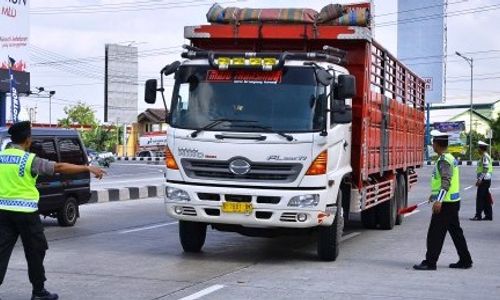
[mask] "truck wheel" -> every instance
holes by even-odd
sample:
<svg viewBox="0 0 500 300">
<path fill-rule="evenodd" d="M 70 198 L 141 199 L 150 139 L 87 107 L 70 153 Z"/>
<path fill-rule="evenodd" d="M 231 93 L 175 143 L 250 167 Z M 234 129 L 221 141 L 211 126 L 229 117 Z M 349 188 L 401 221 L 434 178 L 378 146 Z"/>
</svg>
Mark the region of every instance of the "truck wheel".
<svg viewBox="0 0 500 300">
<path fill-rule="evenodd" d="M 392 230 L 396 222 L 397 214 L 396 193 L 398 190 L 399 186 L 396 181 L 395 193 L 391 199 L 386 201 L 382 203 L 377 206 L 377 219 L 381 229 L 388 230 Z"/>
<path fill-rule="evenodd" d="M 78 205 L 76 199 L 72 197 L 68 197 L 62 208 L 57 212 L 57 216 L 58 224 L 61 226 L 65 227 L 69 227 L 74 226 L 77 220 L 78 216 Z"/>
<path fill-rule="evenodd" d="M 207 225 L 203 223 L 184 221 L 179 221 L 179 235 L 181 244 L 185 252 L 194 253 L 200 252 L 205 242 L 206 237 Z"/>
<path fill-rule="evenodd" d="M 406 184 L 405 179 L 403 175 L 398 175 L 398 186 L 397 205 L 397 209 L 399 212 L 399 209 L 406 207 L 408 203 L 408 199 L 407 195 Z M 404 215 L 398 214 L 396 220 L 396 225 L 400 225 L 402 224 L 404 219 Z"/>
<path fill-rule="evenodd" d="M 337 210 L 333 224 L 329 226 L 320 226 L 318 236 L 317 252 L 320 259 L 324 261 L 335 261 L 338 256 L 339 252 L 339 248 L 340 242 L 342 236 L 344 225 L 343 213 L 342 204 L 342 198 L 341 191 L 339 191 L 337 199 Z"/>
<path fill-rule="evenodd" d="M 376 215 L 376 207 L 371 207 L 373 208 L 366 209 L 361 212 L 361 220 L 364 227 L 364 228 L 369 229 L 376 229 L 377 224 Z"/>
</svg>

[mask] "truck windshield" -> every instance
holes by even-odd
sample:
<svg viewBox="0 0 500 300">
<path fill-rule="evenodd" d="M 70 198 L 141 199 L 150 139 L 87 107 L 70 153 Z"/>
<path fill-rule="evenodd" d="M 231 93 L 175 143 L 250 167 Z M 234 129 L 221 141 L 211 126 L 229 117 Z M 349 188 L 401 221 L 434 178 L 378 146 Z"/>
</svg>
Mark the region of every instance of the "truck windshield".
<svg viewBox="0 0 500 300">
<path fill-rule="evenodd" d="M 223 119 L 238 120 L 238 122 L 221 122 L 211 129 L 221 131 L 261 131 L 258 126 L 281 132 L 304 132 L 321 131 L 324 120 L 324 105 L 318 102 L 318 94 L 325 93 L 325 88 L 317 84 L 313 67 L 287 67 L 279 71 L 267 72 L 250 70 L 224 71 L 214 70 L 206 66 L 182 66 L 177 73 L 170 115 L 170 125 L 176 128 L 191 129 L 195 130 L 206 126 L 215 120 Z"/>
</svg>

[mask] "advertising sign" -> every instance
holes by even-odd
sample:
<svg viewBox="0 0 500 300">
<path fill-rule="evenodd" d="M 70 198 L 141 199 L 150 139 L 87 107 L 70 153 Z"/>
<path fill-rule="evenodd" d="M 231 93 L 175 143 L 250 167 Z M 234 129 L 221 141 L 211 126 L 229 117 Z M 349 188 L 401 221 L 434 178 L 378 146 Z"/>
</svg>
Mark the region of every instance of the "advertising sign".
<svg viewBox="0 0 500 300">
<path fill-rule="evenodd" d="M 425 79 L 426 85 L 426 93 L 425 98 L 427 103 L 442 103 L 444 100 L 444 83 L 445 65 L 444 61 L 445 31 L 444 14 L 445 16 L 445 5 L 444 0 L 398 0 L 398 58 L 414 72 L 419 76 Z"/>
<path fill-rule="evenodd" d="M 29 53 L 28 49 L 29 43 L 29 0 L 0 0 L 0 88 L 0 92 L 10 92 L 9 63 L 10 65 L 9 56 L 13 59 L 11 67 L 14 83 L 19 93 L 25 93 L 29 91 L 29 80 L 28 65 Z"/>
<path fill-rule="evenodd" d="M 458 122 L 437 122 L 433 124 L 434 129 L 438 130 L 442 132 L 447 132 L 449 135 L 449 144 L 448 148 L 451 153 L 456 153 L 465 154 L 466 150 L 466 141 L 464 133 L 465 131 L 465 121 L 460 121 Z"/>
</svg>

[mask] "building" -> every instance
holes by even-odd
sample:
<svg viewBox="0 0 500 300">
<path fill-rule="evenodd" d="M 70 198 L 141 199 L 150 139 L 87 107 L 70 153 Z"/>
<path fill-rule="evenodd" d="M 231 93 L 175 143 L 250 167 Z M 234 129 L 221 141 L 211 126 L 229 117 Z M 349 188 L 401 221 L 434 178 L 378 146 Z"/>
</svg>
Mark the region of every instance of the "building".
<svg viewBox="0 0 500 300">
<path fill-rule="evenodd" d="M 500 115 L 500 100 L 490 103 L 474 104 L 472 114 L 472 130 L 486 136 L 490 128 L 489 122 L 497 119 Z M 469 132 L 470 125 L 470 105 L 464 104 L 465 105 L 441 106 L 435 106 L 431 107 L 431 111 L 434 112 L 440 110 L 452 111 L 453 115 L 441 120 L 452 122 L 461 121 L 465 121 L 465 132 Z M 437 118 L 431 115 L 431 120 L 435 122 Z"/>
<path fill-rule="evenodd" d="M 143 113 L 139 114 L 137 118 L 139 135 L 142 135 L 153 132 L 165 132 L 167 128 L 167 124 L 165 119 L 166 115 L 165 109 L 154 109 L 146 109 Z"/>
</svg>

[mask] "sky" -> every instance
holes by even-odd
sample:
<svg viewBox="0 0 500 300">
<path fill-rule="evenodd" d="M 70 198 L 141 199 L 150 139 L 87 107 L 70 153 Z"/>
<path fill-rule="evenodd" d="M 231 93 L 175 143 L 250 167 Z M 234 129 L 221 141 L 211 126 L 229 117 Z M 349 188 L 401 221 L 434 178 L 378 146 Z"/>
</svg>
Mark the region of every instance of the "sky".
<svg viewBox="0 0 500 300">
<path fill-rule="evenodd" d="M 30 68 L 32 89 L 39 87 L 57 91 L 52 101 L 52 121 L 64 117 L 63 108 L 79 101 L 89 104 L 94 108 L 99 119 L 103 120 L 104 94 L 103 78 L 104 70 L 104 48 L 106 43 L 117 43 L 123 45 L 136 45 L 139 49 L 139 102 L 138 113 L 151 106 L 143 102 L 143 82 L 149 78 L 155 78 L 164 65 L 180 58 L 180 45 L 187 42 L 183 39 L 183 26 L 207 23 L 205 15 L 213 1 L 193 0 L 135 0 L 31 0 L 31 57 Z M 449 0 L 448 37 L 447 79 L 446 104 L 465 104 L 470 102 L 470 68 L 464 60 L 454 55 L 456 51 L 473 56 L 475 60 L 475 102 L 480 103 L 492 102 L 500 99 L 500 70 L 500 39 L 496 38 L 497 32 L 496 23 L 500 16 L 500 0 Z M 256 0 L 240 1 L 234 0 L 219 0 L 223 6 L 256 7 L 303 7 L 306 2 L 308 7 L 318 10 L 333 1 L 311 0 L 307 1 L 279 0 L 272 1 Z M 397 21 L 397 0 L 375 0 L 375 24 Z M 375 27 L 375 39 L 392 53 L 397 56 L 397 25 Z M 37 106 L 37 122 L 48 122 L 48 99 L 31 97 L 22 99 L 22 106 L 28 109 Z M 70 13 L 60 10 L 71 9 L 88 9 L 92 5 L 102 5 L 97 7 L 113 7 L 112 12 Z M 125 3 L 134 3 L 152 9 L 136 11 L 116 10 Z M 443 121 L 451 117 L 454 112 L 439 111 L 432 114 L 436 121 Z M 52 64 L 47 62 L 64 60 L 64 64 Z M 451 13 L 471 10 L 478 12 L 472 13 Z M 348 3 L 353 2 L 340 0 L 333 3 Z M 479 11 L 481 7 L 489 7 L 484 11 Z"/>
</svg>

